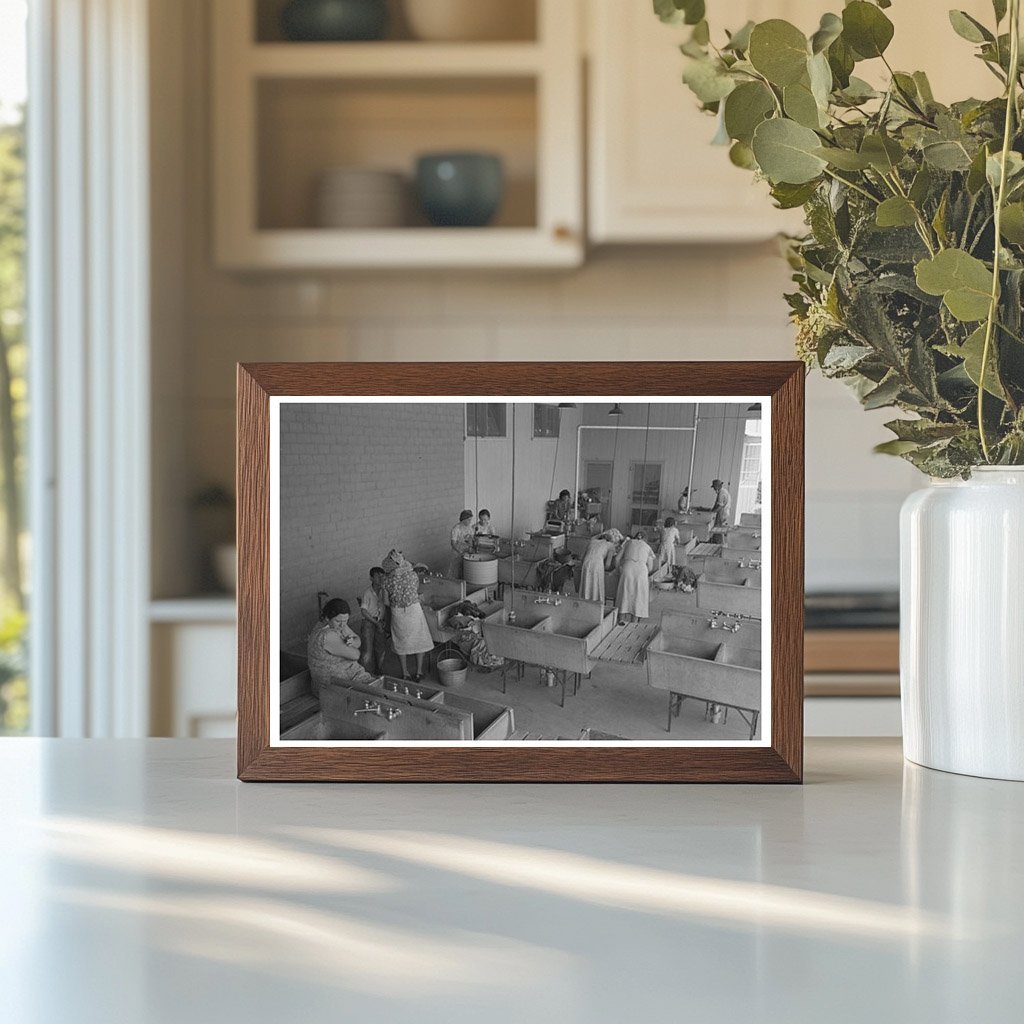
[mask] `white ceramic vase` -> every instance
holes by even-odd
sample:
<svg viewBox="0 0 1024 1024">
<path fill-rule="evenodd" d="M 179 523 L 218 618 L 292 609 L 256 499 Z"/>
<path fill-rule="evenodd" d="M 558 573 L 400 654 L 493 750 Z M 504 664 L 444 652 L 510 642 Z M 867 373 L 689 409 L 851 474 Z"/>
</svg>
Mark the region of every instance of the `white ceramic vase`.
<svg viewBox="0 0 1024 1024">
<path fill-rule="evenodd" d="M 1024 781 L 1024 467 L 977 467 L 970 480 L 940 480 L 908 497 L 901 512 L 901 613 L 900 652 L 904 753 L 909 760 L 931 768 L 968 775 Z"/>
</svg>

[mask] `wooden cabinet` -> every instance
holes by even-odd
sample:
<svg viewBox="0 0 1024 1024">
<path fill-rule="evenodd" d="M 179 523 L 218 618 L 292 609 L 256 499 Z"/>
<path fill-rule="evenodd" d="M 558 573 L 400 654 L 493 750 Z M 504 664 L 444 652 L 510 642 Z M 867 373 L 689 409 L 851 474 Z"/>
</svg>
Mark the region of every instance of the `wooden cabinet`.
<svg viewBox="0 0 1024 1024">
<path fill-rule="evenodd" d="M 575 266 L 583 259 L 582 77 L 578 6 L 566 0 L 511 0 L 536 7 L 534 38 L 492 42 L 433 43 L 400 36 L 375 42 L 295 43 L 275 36 L 274 0 L 218 0 L 211 7 L 213 37 L 212 116 L 214 249 L 218 266 L 233 269 L 287 269 L 291 268 Z M 455 150 L 493 152 L 502 158 L 507 188 L 494 224 L 481 228 L 431 227 L 419 211 L 410 187 L 419 154 Z M 398 227 L 325 228 L 316 211 L 315 195 L 328 173 L 341 168 L 393 172 L 404 176 L 409 195 Z"/>
</svg>

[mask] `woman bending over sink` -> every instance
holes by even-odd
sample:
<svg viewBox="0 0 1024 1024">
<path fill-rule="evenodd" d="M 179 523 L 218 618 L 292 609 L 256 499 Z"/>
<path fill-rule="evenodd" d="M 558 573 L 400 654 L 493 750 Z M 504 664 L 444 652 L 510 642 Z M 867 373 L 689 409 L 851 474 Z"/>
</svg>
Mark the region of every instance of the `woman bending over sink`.
<svg viewBox="0 0 1024 1024">
<path fill-rule="evenodd" d="M 373 679 L 360 664 L 360 639 L 349 626 L 350 607 L 346 601 L 333 597 L 324 604 L 319 621 L 310 634 L 307 643 L 307 653 L 313 693 L 317 696 L 322 686 L 333 681 L 350 682 L 367 682 Z"/>
</svg>

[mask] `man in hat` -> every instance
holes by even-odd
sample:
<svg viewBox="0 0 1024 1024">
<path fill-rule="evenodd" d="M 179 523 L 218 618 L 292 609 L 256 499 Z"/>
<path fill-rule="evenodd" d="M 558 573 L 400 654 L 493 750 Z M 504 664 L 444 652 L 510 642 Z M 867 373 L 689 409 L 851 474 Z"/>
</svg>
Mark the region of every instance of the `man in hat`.
<svg viewBox="0 0 1024 1024">
<path fill-rule="evenodd" d="M 716 494 L 716 500 L 710 511 L 715 512 L 716 516 L 714 524 L 717 527 L 731 527 L 731 496 L 721 480 L 715 478 L 711 485 Z"/>
</svg>

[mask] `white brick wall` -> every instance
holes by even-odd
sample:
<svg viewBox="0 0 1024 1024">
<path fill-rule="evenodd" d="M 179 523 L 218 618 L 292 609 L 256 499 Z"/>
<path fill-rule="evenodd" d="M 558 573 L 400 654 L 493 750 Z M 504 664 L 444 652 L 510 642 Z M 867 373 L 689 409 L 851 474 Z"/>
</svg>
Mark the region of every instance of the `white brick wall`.
<svg viewBox="0 0 1024 1024">
<path fill-rule="evenodd" d="M 441 567 L 447 563 L 450 528 L 457 519 L 464 482 L 462 406 L 405 404 L 340 405 L 336 404 L 284 404 L 281 409 L 281 639 L 286 645 L 305 636 L 316 617 L 318 590 L 346 599 L 355 610 L 355 599 L 368 587 L 368 571 L 394 547 L 402 548 L 410 559 Z"/>
</svg>

